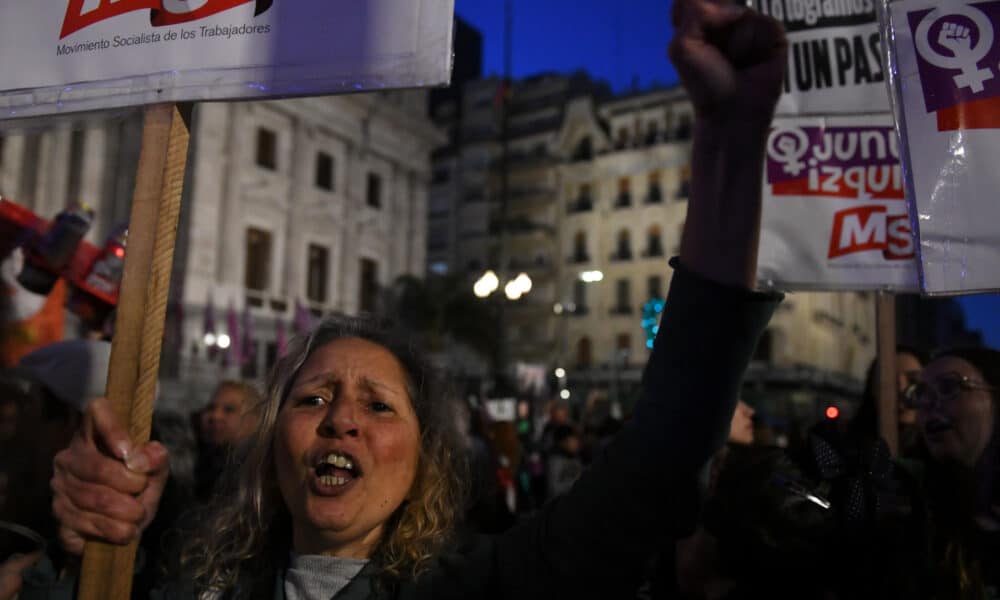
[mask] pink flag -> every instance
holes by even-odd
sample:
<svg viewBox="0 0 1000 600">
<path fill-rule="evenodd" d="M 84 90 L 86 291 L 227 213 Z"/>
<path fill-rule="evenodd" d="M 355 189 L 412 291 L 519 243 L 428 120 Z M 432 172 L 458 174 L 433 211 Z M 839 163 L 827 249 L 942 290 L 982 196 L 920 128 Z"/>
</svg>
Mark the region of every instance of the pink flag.
<svg viewBox="0 0 1000 600">
<path fill-rule="evenodd" d="M 287 340 L 286 327 L 283 319 L 278 318 L 276 322 L 276 338 L 277 354 L 278 358 L 282 358 L 285 354 L 287 349 Z"/>
</svg>

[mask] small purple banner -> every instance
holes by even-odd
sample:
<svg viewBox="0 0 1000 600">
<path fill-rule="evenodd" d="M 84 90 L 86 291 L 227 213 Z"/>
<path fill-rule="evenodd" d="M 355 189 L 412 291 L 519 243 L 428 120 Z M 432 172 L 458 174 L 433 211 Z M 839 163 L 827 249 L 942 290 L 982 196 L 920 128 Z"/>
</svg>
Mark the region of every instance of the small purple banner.
<svg viewBox="0 0 1000 600">
<path fill-rule="evenodd" d="M 767 146 L 766 178 L 772 196 L 804 196 L 867 199 L 879 198 L 896 200 L 903 198 L 903 185 L 899 159 L 898 139 L 893 128 L 886 126 L 854 127 L 816 127 L 785 126 L 772 129 Z"/>
<path fill-rule="evenodd" d="M 945 6 L 911 12 L 907 16 L 913 38 L 920 77 L 927 110 L 933 112 L 978 100 L 1000 96 L 1000 45 L 995 34 L 995 24 L 1000 23 L 1000 0 L 972 4 L 949 3 Z"/>
</svg>

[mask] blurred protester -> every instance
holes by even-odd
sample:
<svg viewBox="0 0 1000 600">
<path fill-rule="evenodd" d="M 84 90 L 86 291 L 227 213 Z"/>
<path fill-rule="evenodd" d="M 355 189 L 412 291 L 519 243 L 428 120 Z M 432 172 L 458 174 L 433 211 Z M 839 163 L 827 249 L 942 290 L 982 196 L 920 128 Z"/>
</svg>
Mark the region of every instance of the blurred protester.
<svg viewBox="0 0 1000 600">
<path fill-rule="evenodd" d="M 741 399 L 737 403 L 730 425 L 730 430 L 728 441 L 730 444 L 751 445 L 754 443 L 755 430 L 754 425 L 755 410 L 751 406 Z"/>
<path fill-rule="evenodd" d="M 547 480 L 547 499 L 552 499 L 568 491 L 579 477 L 583 470 L 583 462 L 580 456 L 581 450 L 581 438 L 575 428 L 569 425 L 563 425 L 554 429 L 552 434 L 554 446 L 548 457 L 546 466 Z"/>
<path fill-rule="evenodd" d="M 935 592 L 942 598 L 987 598 L 1000 596 L 1000 417 L 1000 352 L 983 348 L 961 348 L 941 352 L 925 367 L 917 383 L 909 388 L 906 395 L 908 405 L 917 410 L 917 422 L 930 455 L 924 475 L 933 524 L 932 544 L 935 568 Z"/>
<path fill-rule="evenodd" d="M 68 445 L 80 421 L 87 399 L 103 395 L 110 355 L 110 344 L 103 342 L 70 340 L 44 346 L 22 357 L 17 366 L 0 374 L 0 395 L 4 404 L 16 417 L 12 439 L 3 444 L 13 470 L 9 474 L 10 489 L 16 490 L 2 518 L 31 528 L 47 539 L 55 540 L 55 522 L 50 513 L 52 494 L 48 483 L 53 473 L 52 461 L 56 454 Z"/>
<path fill-rule="evenodd" d="M 823 423 L 808 434 L 810 449 L 794 461 L 783 449 L 733 445 L 706 503 L 701 525 L 678 554 L 679 597 L 706 599 L 746 599 L 831 600 L 861 598 L 926 598 L 923 576 L 927 557 L 922 545 L 924 515 L 916 488 L 907 483 L 905 475 L 895 470 L 883 443 L 877 442 L 859 446 Z"/>
<path fill-rule="evenodd" d="M 194 473 L 194 494 L 199 501 L 209 501 L 215 485 L 225 469 L 230 453 L 235 446 L 250 435 L 256 426 L 261 395 L 253 385 L 233 380 L 226 380 L 219 383 L 213 391 L 208 405 L 197 414 L 198 457 Z"/>
<path fill-rule="evenodd" d="M 923 460 L 927 455 L 917 423 L 917 411 L 910 407 L 903 396 L 907 389 L 917 381 L 921 370 L 927 359 L 925 354 L 913 348 L 900 346 L 896 350 L 896 368 L 897 390 L 899 394 L 898 411 L 899 443 L 899 454 L 900 458 Z M 879 363 L 875 358 L 868 369 L 861 403 L 855 416 L 849 426 L 853 435 L 876 437 L 881 434 L 878 421 L 879 389 Z"/>
</svg>

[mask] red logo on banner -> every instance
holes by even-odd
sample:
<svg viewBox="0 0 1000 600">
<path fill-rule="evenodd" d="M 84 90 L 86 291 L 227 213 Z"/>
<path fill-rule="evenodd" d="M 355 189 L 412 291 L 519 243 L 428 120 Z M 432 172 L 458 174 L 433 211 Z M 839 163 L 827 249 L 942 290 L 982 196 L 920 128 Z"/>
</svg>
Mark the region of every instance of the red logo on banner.
<svg viewBox="0 0 1000 600">
<path fill-rule="evenodd" d="M 67 11 L 60 35 L 61 39 L 92 25 L 127 13 L 142 10 L 150 10 L 150 21 L 152 26 L 166 26 L 195 21 L 245 4 L 256 3 L 255 16 L 267 11 L 273 5 L 273 0 L 69 0 Z"/>
<path fill-rule="evenodd" d="M 869 205 L 839 211 L 835 213 L 828 255 L 828 260 L 854 253 L 875 250 L 881 250 L 886 260 L 901 260 L 913 258 L 915 254 L 914 241 L 906 213 L 889 215 L 886 207 L 881 205 Z"/>
</svg>

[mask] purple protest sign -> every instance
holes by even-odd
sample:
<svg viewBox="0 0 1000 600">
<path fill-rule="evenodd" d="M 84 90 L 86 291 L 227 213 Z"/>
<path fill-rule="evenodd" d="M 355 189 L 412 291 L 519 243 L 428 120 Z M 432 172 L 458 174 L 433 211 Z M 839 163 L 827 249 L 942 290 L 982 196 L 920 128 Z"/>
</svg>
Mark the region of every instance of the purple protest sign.
<svg viewBox="0 0 1000 600">
<path fill-rule="evenodd" d="M 838 127 L 778 126 L 771 131 L 767 146 L 766 181 L 775 197 L 785 196 L 802 197 L 834 197 L 864 200 L 868 199 L 903 200 L 902 174 L 900 169 L 898 139 L 892 127 L 883 126 L 861 127 Z"/>
<path fill-rule="evenodd" d="M 1000 78 L 997 73 L 1000 62 L 1000 44 L 995 43 L 994 24 L 1000 22 L 1000 0 L 973 4 L 949 3 L 933 9 L 916 10 L 906 15 L 912 34 L 923 93 L 927 111 L 933 112 L 978 100 L 1000 96 Z"/>
</svg>

